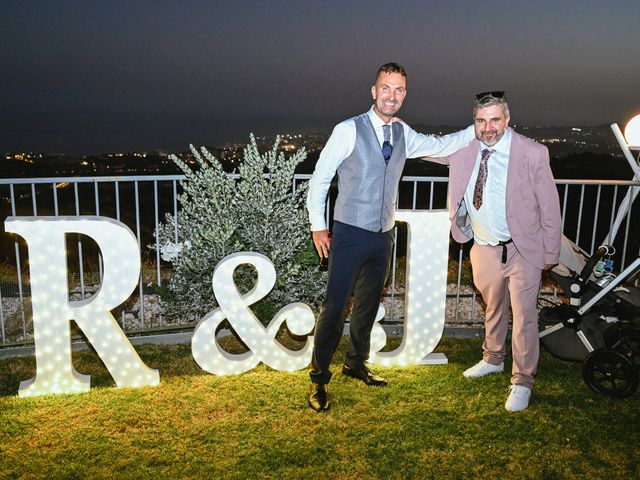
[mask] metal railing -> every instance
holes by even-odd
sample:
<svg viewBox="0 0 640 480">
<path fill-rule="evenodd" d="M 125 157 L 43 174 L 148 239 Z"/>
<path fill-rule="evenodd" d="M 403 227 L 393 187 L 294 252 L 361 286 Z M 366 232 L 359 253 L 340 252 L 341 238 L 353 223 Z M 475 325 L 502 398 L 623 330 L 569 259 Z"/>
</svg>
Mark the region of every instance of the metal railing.
<svg viewBox="0 0 640 480">
<path fill-rule="evenodd" d="M 9 216 L 24 216 L 101 215 L 117 219 L 130 227 L 138 240 L 143 267 L 137 290 L 114 314 L 128 334 L 168 329 L 179 326 L 162 318 L 158 297 L 148 284 L 163 285 L 171 276 L 170 265 L 161 260 L 159 249 L 148 248 L 155 243 L 154 234 L 168 212 L 175 218 L 179 212 L 178 197 L 182 175 L 148 176 L 0 179 L 0 219 L 3 225 L 0 240 L 0 346 L 32 342 L 29 287 L 26 248 L 21 238 L 4 233 L 4 220 Z M 593 180 L 557 180 L 565 235 L 572 240 L 588 254 L 592 254 L 607 235 L 628 188 L 640 188 L 640 182 Z M 102 278 L 102 267 L 98 247 L 87 237 L 68 238 L 67 249 L 69 271 L 73 272 L 69 279 L 70 300 L 87 298 L 95 291 Z M 468 279 L 468 246 L 454 247 L 450 251 L 450 265 L 457 265 L 448 295 L 447 305 L 448 323 L 466 325 L 480 323 L 482 311 L 477 304 L 476 294 Z M 448 181 L 446 177 L 404 176 L 400 182 L 398 209 L 446 209 Z M 640 209 L 631 207 L 614 245 L 616 270 L 620 271 L 640 254 L 640 229 L 632 227 L 640 224 Z M 403 256 L 404 247 L 401 242 L 396 242 L 390 281 L 385 300 L 390 306 L 387 321 L 394 322 L 402 319 L 403 278 L 397 260 Z M 293 188 L 309 179 L 310 175 L 295 175 Z M 178 225 L 174 222 L 176 243 L 178 239 Z M 396 234 L 401 241 L 403 234 L 401 227 Z"/>
</svg>

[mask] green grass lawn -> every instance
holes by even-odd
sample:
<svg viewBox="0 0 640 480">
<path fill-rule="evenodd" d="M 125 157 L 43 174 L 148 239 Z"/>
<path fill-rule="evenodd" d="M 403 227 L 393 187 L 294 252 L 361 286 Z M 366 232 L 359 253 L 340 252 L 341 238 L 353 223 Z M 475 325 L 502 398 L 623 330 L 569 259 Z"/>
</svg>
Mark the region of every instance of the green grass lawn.
<svg viewBox="0 0 640 480">
<path fill-rule="evenodd" d="M 93 377 L 90 393 L 19 399 L 16 395 L 19 381 L 34 376 L 34 358 L 19 358 L 0 361 L 0 478 L 125 478 L 146 479 L 182 478 L 205 479 L 231 478 L 316 479 L 429 478 L 490 479 L 554 478 L 640 479 L 639 451 L 640 443 L 640 392 L 624 400 L 610 399 L 591 392 L 581 379 L 581 365 L 562 361 L 542 353 L 537 386 L 529 410 L 510 414 L 503 409 L 510 377 L 504 373 L 474 380 L 462 378 L 462 371 L 480 358 L 480 340 L 443 339 L 437 351 L 445 352 L 450 363 L 444 366 L 374 369 L 390 381 L 388 388 L 369 387 L 338 374 L 345 342 L 336 356 L 331 387 L 332 409 L 320 415 L 307 407 L 308 370 L 287 374 L 261 366 L 241 376 L 219 377 L 202 372 L 192 359 L 189 345 L 136 347 L 148 366 L 160 369 L 161 386 L 118 389 L 93 352 L 74 354 L 76 369 Z"/>
</svg>

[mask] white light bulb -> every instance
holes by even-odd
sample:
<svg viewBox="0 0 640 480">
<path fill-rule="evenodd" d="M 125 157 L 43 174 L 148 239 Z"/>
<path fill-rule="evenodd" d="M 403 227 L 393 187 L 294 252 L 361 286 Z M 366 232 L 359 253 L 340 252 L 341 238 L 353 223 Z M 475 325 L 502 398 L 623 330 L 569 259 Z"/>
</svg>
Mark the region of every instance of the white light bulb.
<svg viewBox="0 0 640 480">
<path fill-rule="evenodd" d="M 640 150 L 640 113 L 630 120 L 627 124 L 625 128 L 624 135 L 630 149 Z"/>
</svg>

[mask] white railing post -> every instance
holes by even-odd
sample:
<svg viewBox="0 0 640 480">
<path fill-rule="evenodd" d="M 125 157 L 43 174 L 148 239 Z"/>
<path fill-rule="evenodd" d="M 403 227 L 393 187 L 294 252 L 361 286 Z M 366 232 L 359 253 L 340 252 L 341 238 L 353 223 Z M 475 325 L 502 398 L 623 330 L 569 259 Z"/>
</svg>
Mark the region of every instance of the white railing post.
<svg viewBox="0 0 640 480">
<path fill-rule="evenodd" d="M 185 180 L 183 175 L 158 175 L 154 176 L 82 177 L 27 179 L 0 179 L 0 184 L 9 188 L 7 215 L 31 211 L 33 215 L 46 215 L 47 208 L 54 216 L 73 209 L 76 215 L 94 211 L 98 215 L 112 216 L 121 221 L 128 221 L 137 238 L 141 256 L 147 242 L 146 236 L 152 231 L 157 233 L 165 213 L 172 213 L 174 222 L 172 226 L 176 244 L 180 235 L 177 218 L 179 213 L 178 196 L 178 182 Z M 579 218 L 576 227 L 576 241 L 583 237 L 584 249 L 593 251 L 597 246 L 598 226 L 611 227 L 619 198 L 618 187 L 638 188 L 640 181 L 580 180 L 556 180 L 561 196 L 563 224 L 573 230 L 575 220 L 566 218 L 568 210 L 574 219 Z M 30 294 L 24 288 L 20 246 L 17 238 L 14 242 L 15 267 L 17 282 L 17 299 L 0 292 L 0 338 L 3 345 L 14 343 L 20 338 L 15 335 L 15 327 L 19 325 L 22 335 L 21 342 L 28 341 L 31 333 L 28 329 L 25 306 Z M 435 191 L 438 184 L 447 185 L 447 177 L 430 177 L 404 176 L 401 181 L 398 207 L 414 209 L 446 209 L 446 189 Z M 467 324 L 477 321 L 475 312 L 481 312 L 476 303 L 477 295 L 462 292 L 464 250 L 458 250 L 458 262 L 456 288 L 449 297 L 455 300 L 455 323 Z M 617 268 L 623 269 L 630 252 L 640 252 L 636 231 L 631 228 L 631 213 L 627 213 L 624 236 L 618 240 Z M 155 325 L 156 317 L 145 310 L 144 280 L 141 273 L 137 290 L 140 306 L 138 321 L 140 330 L 149 329 Z M 88 294 L 85 279 L 85 255 L 93 251 L 78 237 L 77 248 L 80 295 L 83 300 Z M 391 270 L 392 274 L 390 299 L 393 305 L 402 294 L 397 294 L 395 286 L 404 284 L 397 276 L 396 256 L 404 248 L 396 242 Z M 18 305 L 20 323 L 7 323 L 10 313 L 7 308 L 14 300 Z M 612 190 L 611 221 L 600 217 L 600 211 L 608 200 Z M 157 284 L 162 284 L 161 252 L 155 251 Z M 53 189 L 53 205 L 42 200 L 49 190 L 39 187 L 45 184 Z M 308 181 L 310 174 L 296 174 L 293 187 L 297 190 L 300 182 Z M 85 201 L 87 190 L 93 184 L 94 209 Z M 469 317 L 461 314 L 462 299 L 471 301 Z M 394 309 L 387 319 L 391 322 L 402 320 Z M 102 188 L 102 206 L 100 202 L 100 184 L 113 184 L 113 190 Z M 580 186 L 580 195 L 569 195 L 570 186 Z M 74 191 L 71 202 L 62 192 L 69 187 Z M 153 192 L 140 186 L 145 182 L 153 182 Z M 28 190 L 24 193 L 16 194 L 16 185 Z M 111 193 L 114 197 L 115 205 L 105 202 Z M 595 203 L 594 216 L 585 212 Z M 121 315 L 122 326 L 125 327 L 125 311 Z M 327 221 L 332 217 L 327 204 Z M 151 202 L 154 210 L 152 217 L 149 208 Z M 166 325 L 167 321 L 160 319 L 160 323 Z"/>
</svg>

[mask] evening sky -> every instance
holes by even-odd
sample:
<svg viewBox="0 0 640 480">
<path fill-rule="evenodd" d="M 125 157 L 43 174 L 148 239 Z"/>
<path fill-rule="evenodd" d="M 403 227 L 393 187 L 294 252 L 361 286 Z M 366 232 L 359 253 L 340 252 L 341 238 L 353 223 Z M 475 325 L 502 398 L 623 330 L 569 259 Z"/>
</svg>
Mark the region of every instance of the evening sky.
<svg viewBox="0 0 640 480">
<path fill-rule="evenodd" d="M 235 1 L 26 1 L 3 0 L 0 6 L 0 58 L 3 76 L 0 85 L 0 151 L 32 151 L 86 153 L 120 150 L 183 149 L 190 143 L 216 145 L 232 140 L 246 140 L 250 131 L 260 135 L 278 132 L 330 132 L 335 123 L 366 110 L 371 105 L 370 88 L 379 65 L 391 61 L 402 63 L 408 71 L 408 95 L 400 116 L 411 124 L 468 125 L 474 93 L 489 90 L 507 90 L 514 124 L 569 126 L 623 123 L 640 111 L 640 0 L 561 0 L 472 2 L 458 0 L 404 1 Z"/>
</svg>

